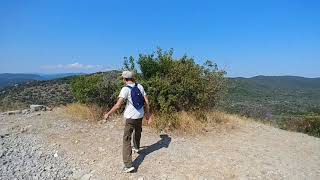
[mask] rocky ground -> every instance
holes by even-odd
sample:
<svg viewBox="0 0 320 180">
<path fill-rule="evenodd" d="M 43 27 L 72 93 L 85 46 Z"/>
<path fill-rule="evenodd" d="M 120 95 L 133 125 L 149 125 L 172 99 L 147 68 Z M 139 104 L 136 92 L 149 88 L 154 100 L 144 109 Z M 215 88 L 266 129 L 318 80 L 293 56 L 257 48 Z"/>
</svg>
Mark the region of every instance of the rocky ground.
<svg viewBox="0 0 320 180">
<path fill-rule="evenodd" d="M 121 173 L 122 163 L 121 149 L 122 131 L 122 120 L 118 118 L 108 122 L 102 123 L 73 120 L 64 116 L 61 109 L 52 111 L 0 116 L 0 179 L 80 179 L 84 180 L 93 179 L 218 179 L 320 179 L 320 139 L 303 134 L 285 131 L 255 122 L 230 116 L 230 121 L 211 128 L 205 134 L 194 136 L 158 133 L 147 127 L 144 127 L 142 141 L 143 149 L 140 154 L 134 154 L 134 163 L 137 168 L 136 172 L 128 174 Z"/>
</svg>

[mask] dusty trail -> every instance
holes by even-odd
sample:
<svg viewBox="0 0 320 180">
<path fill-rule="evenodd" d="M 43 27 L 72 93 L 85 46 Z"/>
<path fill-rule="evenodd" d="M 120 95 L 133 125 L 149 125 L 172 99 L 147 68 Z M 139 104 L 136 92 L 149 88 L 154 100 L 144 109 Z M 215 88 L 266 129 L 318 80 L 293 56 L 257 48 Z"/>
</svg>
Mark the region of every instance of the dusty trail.
<svg viewBox="0 0 320 180">
<path fill-rule="evenodd" d="M 59 110 L 49 112 L 41 112 L 41 114 L 0 116 L 0 161 L 1 165 L 0 172 L 0 179 L 33 179 L 64 179 L 192 179 L 320 179 L 320 139 L 303 134 L 285 131 L 254 122 L 238 119 L 231 119 L 229 123 L 209 130 L 206 134 L 195 136 L 186 136 L 170 134 L 164 134 L 156 133 L 148 127 L 144 127 L 141 146 L 145 146 L 141 153 L 134 155 L 135 163 L 138 168 L 137 172 L 123 175 L 120 171 L 122 167 L 121 149 L 122 137 L 122 127 L 121 118 L 103 124 L 71 120 L 62 116 Z M 34 173 L 38 174 L 37 178 Z"/>
</svg>

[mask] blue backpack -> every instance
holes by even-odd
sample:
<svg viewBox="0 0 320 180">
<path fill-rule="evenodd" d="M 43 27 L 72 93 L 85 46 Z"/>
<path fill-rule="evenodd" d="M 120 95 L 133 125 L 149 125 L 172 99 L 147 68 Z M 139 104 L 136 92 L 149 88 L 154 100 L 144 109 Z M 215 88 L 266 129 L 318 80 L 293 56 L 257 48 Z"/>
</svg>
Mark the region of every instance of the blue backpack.
<svg viewBox="0 0 320 180">
<path fill-rule="evenodd" d="M 145 102 L 144 97 L 140 90 L 139 91 L 138 85 L 136 82 L 134 87 L 128 86 L 127 86 L 130 90 L 131 88 L 131 96 L 133 104 L 133 106 L 136 108 L 134 109 L 141 110 L 139 109 L 143 108 Z"/>
</svg>

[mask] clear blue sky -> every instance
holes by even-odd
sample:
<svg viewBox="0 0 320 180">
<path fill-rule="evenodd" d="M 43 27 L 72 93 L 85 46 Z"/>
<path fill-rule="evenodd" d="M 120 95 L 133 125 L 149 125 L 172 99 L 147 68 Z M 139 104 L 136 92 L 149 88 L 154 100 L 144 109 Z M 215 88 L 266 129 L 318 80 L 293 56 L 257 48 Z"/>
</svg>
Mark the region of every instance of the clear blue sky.
<svg viewBox="0 0 320 180">
<path fill-rule="evenodd" d="M 151 53 L 158 47 L 165 49 L 174 48 L 176 58 L 185 53 L 195 58 L 197 63 L 201 64 L 207 59 L 211 59 L 228 72 L 228 76 L 285 75 L 295 75 L 311 77 L 320 77 L 320 0 L 260 0 L 190 1 L 186 0 L 180 1 L 165 0 L 159 1 L 106 1 L 54 0 L 50 1 L 42 0 L 0 0 L 0 73 L 9 72 L 33 72 L 46 73 L 69 72 L 89 72 L 108 69 L 121 68 L 123 57 L 132 55 L 136 57 L 140 53 Z"/>
</svg>

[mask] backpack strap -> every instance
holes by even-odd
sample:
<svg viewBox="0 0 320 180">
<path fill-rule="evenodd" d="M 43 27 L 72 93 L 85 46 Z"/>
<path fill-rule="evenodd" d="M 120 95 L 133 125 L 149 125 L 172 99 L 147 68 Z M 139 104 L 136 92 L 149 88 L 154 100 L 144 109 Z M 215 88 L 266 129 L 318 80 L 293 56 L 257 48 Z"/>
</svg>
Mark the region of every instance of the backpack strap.
<svg viewBox="0 0 320 180">
<path fill-rule="evenodd" d="M 131 89 L 134 88 L 128 85 L 125 87 L 129 87 L 127 88 Z M 135 83 L 135 86 L 138 87 L 138 83 Z"/>
<path fill-rule="evenodd" d="M 128 85 L 125 87 L 129 87 L 127 88 L 131 89 L 134 88 Z"/>
</svg>

